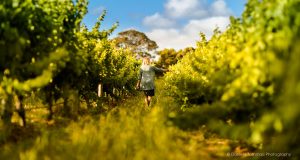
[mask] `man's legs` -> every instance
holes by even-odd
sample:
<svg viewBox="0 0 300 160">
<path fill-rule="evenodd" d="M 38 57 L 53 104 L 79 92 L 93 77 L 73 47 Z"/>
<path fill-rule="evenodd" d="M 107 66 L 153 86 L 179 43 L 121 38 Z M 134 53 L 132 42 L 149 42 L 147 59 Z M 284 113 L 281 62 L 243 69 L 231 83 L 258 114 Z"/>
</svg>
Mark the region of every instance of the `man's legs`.
<svg viewBox="0 0 300 160">
<path fill-rule="evenodd" d="M 149 96 L 147 97 L 148 103 L 147 102 L 149 108 L 150 105 L 151 99 L 151 96 Z"/>
<path fill-rule="evenodd" d="M 145 106 L 148 106 L 148 98 L 147 97 L 149 96 L 145 96 L 144 102 L 145 100 Z"/>
<path fill-rule="evenodd" d="M 150 106 L 151 98 L 151 96 L 146 96 L 145 98 L 145 102 L 148 108 Z"/>
<path fill-rule="evenodd" d="M 154 90 L 146 90 L 144 91 L 145 97 L 145 101 L 146 107 L 149 107 L 151 102 L 152 96 L 154 96 Z"/>
</svg>

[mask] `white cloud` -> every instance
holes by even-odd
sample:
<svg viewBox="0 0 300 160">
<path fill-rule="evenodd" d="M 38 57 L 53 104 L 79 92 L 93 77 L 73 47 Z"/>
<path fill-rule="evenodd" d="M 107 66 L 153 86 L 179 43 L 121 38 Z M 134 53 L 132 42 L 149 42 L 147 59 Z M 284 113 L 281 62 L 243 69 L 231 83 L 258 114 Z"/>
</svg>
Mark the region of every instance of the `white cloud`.
<svg viewBox="0 0 300 160">
<path fill-rule="evenodd" d="M 182 18 L 203 18 L 211 16 L 227 16 L 231 14 L 232 12 L 227 6 L 224 0 L 215 0 L 212 4 L 208 5 L 206 0 L 168 0 L 168 1 L 165 5 L 165 11 L 168 16 L 175 19 Z"/>
<path fill-rule="evenodd" d="M 148 16 L 144 18 L 143 23 L 145 25 L 151 27 L 169 27 L 175 24 L 174 21 L 171 20 L 163 17 L 163 16 L 158 13 L 153 14 L 155 15 Z"/>
<path fill-rule="evenodd" d="M 199 6 L 199 1 L 197 0 L 167 0 L 169 1 L 165 4 L 165 8 L 167 15 L 173 18 L 178 18 L 188 16 L 190 16 L 196 12 L 193 11 L 197 11 L 197 9 Z M 198 13 L 205 14 L 205 12 L 204 12 L 200 12 Z"/>
<path fill-rule="evenodd" d="M 207 0 L 167 0 L 163 13 L 156 13 L 151 16 L 145 17 L 143 22 L 145 26 L 152 27 L 146 34 L 149 38 L 157 42 L 159 49 L 168 48 L 180 49 L 191 46 L 195 46 L 196 41 L 200 40 L 199 33 L 203 32 L 209 40 L 213 33 L 213 30 L 218 27 L 221 31 L 225 30 L 229 23 L 229 17 L 232 13 L 230 9 L 226 6 L 225 0 L 216 0 L 209 4 Z M 171 26 L 173 28 L 165 28 Z"/>
<path fill-rule="evenodd" d="M 212 18 L 208 18 L 200 20 L 190 20 L 183 28 L 179 29 L 171 28 L 173 29 L 154 29 L 150 32 L 146 32 L 146 35 L 151 39 L 155 41 L 156 41 L 159 46 L 159 50 L 163 49 L 164 48 L 173 48 L 177 50 L 191 46 L 195 47 L 196 43 L 200 38 L 199 37 L 199 33 L 202 32 L 206 35 L 207 39 L 210 39 L 213 33 L 213 31 L 217 26 L 222 31 L 224 31 L 228 25 L 229 21 L 228 17 L 210 17 Z"/>
<path fill-rule="evenodd" d="M 211 8 L 210 11 L 213 16 L 230 16 L 228 15 L 232 14 L 232 12 L 229 8 L 228 9 L 224 0 L 218 0 L 216 1 L 212 4 L 210 8 Z"/>
<path fill-rule="evenodd" d="M 151 39 L 157 42 L 159 46 L 159 50 L 163 49 L 164 48 L 172 48 L 177 49 L 184 48 L 188 46 L 192 46 L 193 43 L 191 39 L 186 35 L 181 33 L 182 32 L 176 29 L 155 29 L 149 32 L 146 32 L 146 35 Z"/>
<path fill-rule="evenodd" d="M 197 36 L 199 32 L 204 32 L 208 39 L 212 36 L 213 32 L 214 29 L 218 27 L 221 31 L 224 31 L 228 25 L 229 23 L 229 18 L 227 17 L 209 17 L 211 18 L 207 18 L 198 20 L 190 20 L 188 24 L 184 26 L 183 31 L 184 33 L 188 33 L 190 35 L 195 34 L 196 32 Z"/>
</svg>

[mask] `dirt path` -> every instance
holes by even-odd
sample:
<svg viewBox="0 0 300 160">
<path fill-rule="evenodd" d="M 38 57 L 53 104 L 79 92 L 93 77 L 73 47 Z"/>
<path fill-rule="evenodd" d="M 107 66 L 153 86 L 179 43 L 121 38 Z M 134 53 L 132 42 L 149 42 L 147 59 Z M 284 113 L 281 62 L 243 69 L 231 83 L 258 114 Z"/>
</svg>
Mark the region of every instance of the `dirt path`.
<svg viewBox="0 0 300 160">
<path fill-rule="evenodd" d="M 142 119 L 148 116 L 158 118 L 162 121 L 158 121 L 153 125 L 162 127 L 161 133 L 166 132 L 169 130 L 173 130 L 173 132 L 169 133 L 171 138 L 170 140 L 175 144 L 178 151 L 184 159 L 205 159 L 209 160 L 222 159 L 248 159 L 244 156 L 232 156 L 249 152 L 248 148 L 244 145 L 239 142 L 228 139 L 221 138 L 214 134 L 210 133 L 203 127 L 196 130 L 189 131 L 187 130 L 182 130 L 176 127 L 168 118 L 172 112 L 180 108 L 174 101 L 171 97 L 165 97 L 163 92 L 164 92 L 162 87 L 163 81 L 159 79 L 156 84 L 156 88 L 155 97 L 153 97 L 153 102 L 150 109 L 146 108 L 143 99 L 144 97 L 142 92 L 137 96 L 127 100 L 126 103 L 121 104 L 116 108 L 125 108 L 129 114 L 137 119 Z M 148 127 L 143 122 L 137 127 L 141 128 Z M 138 107 L 133 109 L 132 110 L 131 106 Z M 152 138 L 156 139 L 158 137 L 147 137 Z M 160 145 L 164 145 L 163 143 Z"/>
</svg>

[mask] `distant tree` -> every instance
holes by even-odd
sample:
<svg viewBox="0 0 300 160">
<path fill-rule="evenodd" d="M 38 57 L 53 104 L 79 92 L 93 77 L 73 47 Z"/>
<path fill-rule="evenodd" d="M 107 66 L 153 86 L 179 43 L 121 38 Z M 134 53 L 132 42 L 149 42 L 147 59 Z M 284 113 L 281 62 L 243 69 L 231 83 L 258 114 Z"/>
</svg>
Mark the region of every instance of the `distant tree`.
<svg viewBox="0 0 300 160">
<path fill-rule="evenodd" d="M 195 48 L 191 47 L 187 47 L 187 48 L 182 49 L 178 51 L 176 55 L 176 59 L 178 60 L 182 58 L 183 58 L 183 56 L 189 53 L 191 53 L 195 51 Z"/>
<path fill-rule="evenodd" d="M 178 61 L 178 60 L 182 59 L 183 56 L 194 51 L 195 49 L 192 47 L 187 47 L 187 48 L 177 51 L 174 49 L 173 48 L 169 49 L 164 49 L 160 51 L 158 51 L 158 55 L 160 55 L 160 57 L 157 63 L 155 64 L 159 67 L 168 67 L 177 63 Z"/>
<path fill-rule="evenodd" d="M 146 55 L 150 55 L 149 52 L 153 51 L 158 48 L 158 46 L 156 42 L 148 38 L 144 33 L 134 30 L 130 29 L 132 30 L 129 30 L 118 33 L 118 35 L 114 40 L 116 44 L 116 47 L 121 48 L 129 49 L 136 55 L 140 55 L 144 56 Z"/>
<path fill-rule="evenodd" d="M 157 63 L 157 66 L 162 67 L 167 67 L 172 64 L 175 64 L 177 62 L 176 55 L 177 54 L 176 50 L 172 48 L 173 49 L 164 49 L 160 51 L 158 51 L 158 53 L 160 56 L 160 57 Z"/>
</svg>

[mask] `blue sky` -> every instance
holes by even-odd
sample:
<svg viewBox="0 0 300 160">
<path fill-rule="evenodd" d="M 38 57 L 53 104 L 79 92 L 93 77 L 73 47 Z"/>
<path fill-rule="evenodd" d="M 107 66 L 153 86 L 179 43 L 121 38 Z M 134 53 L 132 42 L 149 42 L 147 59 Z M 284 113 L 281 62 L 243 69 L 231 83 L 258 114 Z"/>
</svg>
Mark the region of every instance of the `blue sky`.
<svg viewBox="0 0 300 160">
<path fill-rule="evenodd" d="M 102 28 L 106 29 L 112 26 L 115 22 L 119 22 L 119 26 L 112 36 L 115 36 L 118 32 L 130 29 L 135 29 L 144 33 L 151 39 L 157 42 L 159 49 L 168 48 L 172 48 L 179 49 L 191 46 L 195 46 L 195 42 L 199 39 L 199 33 L 202 32 L 206 34 L 208 38 L 210 37 L 214 28 L 218 26 L 222 30 L 224 31 L 229 22 L 228 16 L 232 16 L 239 17 L 243 11 L 246 0 L 90 0 L 88 8 L 89 12 L 85 17 L 83 21 L 89 29 L 92 27 L 103 10 L 107 10 L 107 14 L 102 24 Z"/>
</svg>

